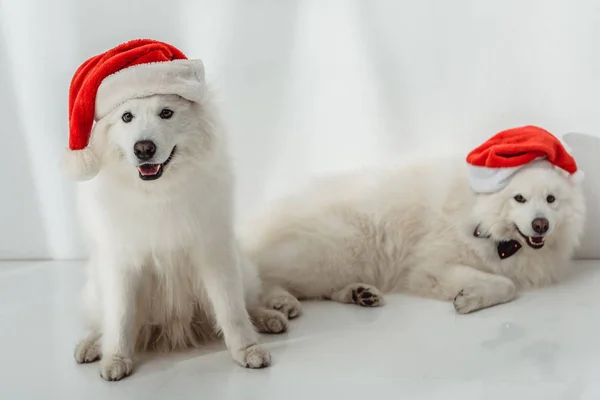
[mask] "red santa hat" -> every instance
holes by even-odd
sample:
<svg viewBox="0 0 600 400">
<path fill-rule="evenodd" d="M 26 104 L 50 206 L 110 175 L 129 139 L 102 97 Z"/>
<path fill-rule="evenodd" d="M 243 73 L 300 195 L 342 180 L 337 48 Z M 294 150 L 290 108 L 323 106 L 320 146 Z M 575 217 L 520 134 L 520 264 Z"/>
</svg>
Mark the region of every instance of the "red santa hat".
<svg viewBox="0 0 600 400">
<path fill-rule="evenodd" d="M 500 190 L 508 184 L 510 178 L 518 171 L 534 162 L 547 162 L 562 170 L 572 179 L 579 181 L 583 179 L 583 171 L 579 170 L 574 159 L 560 140 L 544 129 L 534 126 L 524 126 L 503 131 L 497 134 L 469 153 L 467 157 L 469 179 L 472 189 L 478 193 L 492 193 Z"/>
<path fill-rule="evenodd" d="M 103 53 L 90 58 L 77 69 L 72 79 L 69 94 L 69 126 L 70 130 L 69 145 L 62 158 L 62 165 L 64 173 L 77 180 L 90 179 L 96 175 L 100 168 L 99 158 L 89 146 L 93 124 L 106 116 L 117 107 L 129 99 L 146 97 L 158 94 L 175 94 L 194 102 L 200 101 L 205 91 L 204 68 L 201 60 L 190 60 L 178 49 L 166 43 L 147 39 L 138 39 L 121 44 Z"/>
</svg>

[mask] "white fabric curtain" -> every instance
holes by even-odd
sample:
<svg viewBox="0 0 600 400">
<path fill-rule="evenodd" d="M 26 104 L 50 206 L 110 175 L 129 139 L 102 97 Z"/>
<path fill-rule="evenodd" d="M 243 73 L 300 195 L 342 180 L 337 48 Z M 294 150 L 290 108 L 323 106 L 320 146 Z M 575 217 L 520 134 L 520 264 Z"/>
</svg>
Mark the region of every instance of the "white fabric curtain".
<svg viewBox="0 0 600 400">
<path fill-rule="evenodd" d="M 57 164 L 68 137 L 67 94 L 72 74 L 83 60 L 129 39 L 145 37 L 171 42 L 191 57 L 204 59 L 208 80 L 219 91 L 238 177 L 238 217 L 244 219 L 257 211 L 265 202 L 304 183 L 311 176 L 367 165 L 395 163 L 429 153 L 465 152 L 498 130 L 524 124 L 538 124 L 558 134 L 571 131 L 599 133 L 600 54 L 598 48 L 600 33 L 600 2 L 593 0 L 253 0 L 0 0 L 0 133 L 3 145 L 0 149 L 0 258 L 79 258 L 87 252 L 77 226 L 73 185 L 61 176 Z"/>
</svg>

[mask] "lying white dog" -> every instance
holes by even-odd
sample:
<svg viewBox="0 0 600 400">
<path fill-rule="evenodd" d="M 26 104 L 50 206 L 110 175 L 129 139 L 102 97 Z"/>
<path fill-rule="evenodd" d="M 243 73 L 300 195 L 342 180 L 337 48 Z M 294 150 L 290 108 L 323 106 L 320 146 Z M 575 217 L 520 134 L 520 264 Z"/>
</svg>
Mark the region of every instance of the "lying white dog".
<svg viewBox="0 0 600 400">
<path fill-rule="evenodd" d="M 548 161 L 534 161 L 516 168 L 499 168 L 495 177 L 477 180 L 477 167 L 464 165 L 463 160 L 439 160 L 388 171 L 355 173 L 322 180 L 306 191 L 277 202 L 267 214 L 251 224 L 252 232 L 245 237 L 244 249 L 258 266 L 261 277 L 271 293 L 292 304 L 297 299 L 326 299 L 365 306 L 377 306 L 383 303 L 382 292 L 404 292 L 453 302 L 457 313 L 466 313 L 510 301 L 515 298 L 517 290 L 553 283 L 562 276 L 582 235 L 585 207 L 580 183 Z M 563 157 L 570 158 L 560 144 L 551 143 L 550 148 L 557 147 Z M 542 144 L 554 140 L 540 133 Z M 507 158 L 523 156 L 518 149 Z"/>
<path fill-rule="evenodd" d="M 66 156 L 64 168 L 77 178 L 94 178 L 79 185 L 79 202 L 81 218 L 92 245 L 84 302 L 92 333 L 76 346 L 75 357 L 79 363 L 101 360 L 101 376 L 108 380 L 119 380 L 132 372 L 134 351 L 155 348 L 163 350 L 198 345 L 216 336 L 215 329 L 219 329 L 234 359 L 244 367 L 259 368 L 270 365 L 270 352 L 257 345 L 257 335 L 250 318 L 260 332 L 280 333 L 287 329 L 287 317 L 278 311 L 266 309 L 259 304 L 260 284 L 255 268 L 240 256 L 233 232 L 233 178 L 224 135 L 210 97 L 204 86 L 204 74 L 201 62 L 182 59 L 170 61 L 177 50 L 159 42 L 139 41 L 122 45 L 109 53 L 111 61 L 124 56 L 134 60 L 156 52 L 158 60 L 146 58 L 141 65 L 134 65 L 111 74 L 101 82 L 96 99 L 84 99 L 92 89 L 77 86 L 77 73 L 70 94 L 83 103 L 93 103 L 97 120 L 88 147 L 76 146 L 83 128 L 74 124 L 83 119 L 84 110 L 74 105 L 71 114 L 71 149 Z M 94 70 L 85 72 L 88 76 L 103 68 L 109 61 L 103 60 Z M 168 61 L 160 62 L 165 54 Z"/>
</svg>

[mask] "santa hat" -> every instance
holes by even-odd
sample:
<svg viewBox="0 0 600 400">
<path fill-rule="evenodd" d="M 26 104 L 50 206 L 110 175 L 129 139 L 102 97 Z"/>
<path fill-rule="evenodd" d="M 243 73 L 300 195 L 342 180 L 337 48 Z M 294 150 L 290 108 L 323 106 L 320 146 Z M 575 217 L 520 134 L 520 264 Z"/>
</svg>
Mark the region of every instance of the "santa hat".
<svg viewBox="0 0 600 400">
<path fill-rule="evenodd" d="M 583 180 L 583 171 L 579 170 L 574 159 L 560 140 L 544 129 L 534 126 L 525 126 L 502 131 L 494 136 L 468 154 L 467 158 L 469 179 L 472 189 L 478 193 L 492 193 L 500 190 L 508 184 L 510 178 L 519 170 L 535 162 L 549 163 L 562 170 L 572 179 L 578 181 Z"/>
<path fill-rule="evenodd" d="M 69 94 L 69 147 L 64 154 L 62 160 L 63 172 L 77 180 L 90 179 L 96 175 L 100 168 L 99 158 L 89 146 L 92 128 L 95 121 L 99 121 L 124 102 L 130 99 L 146 97 L 158 94 L 175 94 L 194 102 L 201 101 L 205 91 L 204 68 L 201 60 L 190 60 L 178 49 L 166 43 L 147 39 L 140 39 L 127 42 L 85 61 L 76 71 L 72 79 Z"/>
</svg>

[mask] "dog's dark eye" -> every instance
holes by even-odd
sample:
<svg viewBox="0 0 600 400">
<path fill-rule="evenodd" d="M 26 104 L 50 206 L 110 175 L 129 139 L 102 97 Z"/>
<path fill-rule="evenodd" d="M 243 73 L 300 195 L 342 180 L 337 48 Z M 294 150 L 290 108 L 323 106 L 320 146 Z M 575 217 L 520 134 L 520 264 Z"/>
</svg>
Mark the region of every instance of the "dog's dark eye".
<svg viewBox="0 0 600 400">
<path fill-rule="evenodd" d="M 548 195 L 546 200 L 547 200 L 548 203 L 552 203 L 555 202 L 556 199 L 555 196 L 551 195 Z"/>
<path fill-rule="evenodd" d="M 525 203 L 526 201 L 526 200 L 522 195 L 518 194 L 519 195 L 514 196 L 514 200 L 520 203 Z"/>
<path fill-rule="evenodd" d="M 123 122 L 128 123 L 132 121 L 133 117 L 132 113 L 130 112 L 126 112 L 122 115 L 121 120 L 122 118 Z"/>
<path fill-rule="evenodd" d="M 169 119 L 173 116 L 174 112 L 171 110 L 167 109 L 163 109 L 162 111 L 161 109 L 160 115 L 159 113 L 160 118 L 165 119 Z"/>
</svg>

